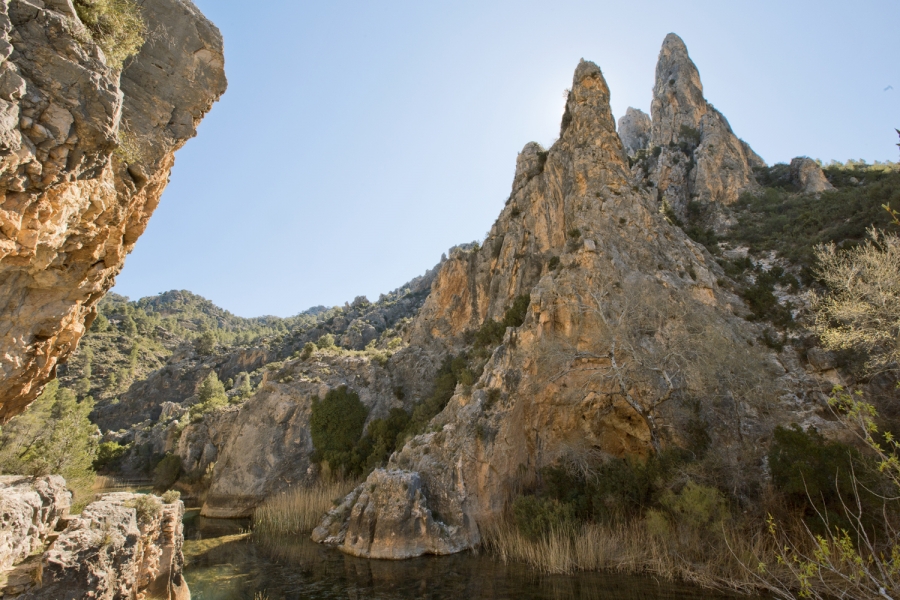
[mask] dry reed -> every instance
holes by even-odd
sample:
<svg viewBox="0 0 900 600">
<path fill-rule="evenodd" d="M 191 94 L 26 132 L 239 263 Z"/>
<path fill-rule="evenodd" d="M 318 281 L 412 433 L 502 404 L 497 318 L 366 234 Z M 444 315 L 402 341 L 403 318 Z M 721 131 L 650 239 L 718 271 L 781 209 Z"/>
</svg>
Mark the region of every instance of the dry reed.
<svg viewBox="0 0 900 600">
<path fill-rule="evenodd" d="M 253 518 L 253 532 L 265 535 L 291 535 L 309 532 L 317 525 L 325 513 L 329 510 L 357 485 L 357 481 L 333 480 L 331 481 L 320 481 L 308 487 L 295 487 L 270 497 L 256 508 Z"/>
<path fill-rule="evenodd" d="M 537 540 L 525 536 L 508 520 L 500 520 L 481 526 L 484 547 L 505 562 L 522 562 L 541 572 L 563 574 L 579 571 L 607 571 L 628 574 L 648 574 L 671 580 L 687 581 L 707 588 L 736 590 L 749 593 L 760 587 L 760 581 L 745 567 L 757 557 L 774 554 L 771 540 L 761 532 L 752 534 L 730 527 L 720 532 L 672 532 L 671 536 L 663 537 L 649 533 L 641 522 L 616 525 L 585 524 L 580 526 L 564 526 L 550 531 Z"/>
</svg>

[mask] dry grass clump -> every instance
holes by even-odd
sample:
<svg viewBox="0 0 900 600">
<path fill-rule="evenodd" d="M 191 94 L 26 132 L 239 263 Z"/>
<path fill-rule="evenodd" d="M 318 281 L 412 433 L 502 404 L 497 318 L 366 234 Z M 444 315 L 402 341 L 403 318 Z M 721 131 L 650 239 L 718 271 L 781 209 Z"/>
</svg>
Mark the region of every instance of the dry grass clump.
<svg viewBox="0 0 900 600">
<path fill-rule="evenodd" d="M 481 526 L 483 545 L 490 552 L 504 561 L 522 562 L 539 571 L 556 574 L 567 574 L 579 571 L 607 571 L 626 574 L 647 574 L 672 580 L 681 580 L 709 588 L 738 590 L 749 594 L 760 587 L 760 580 L 744 566 L 760 556 L 773 555 L 773 541 L 761 532 L 754 534 L 730 527 L 716 534 L 701 532 L 680 532 L 674 535 L 664 536 L 651 533 L 643 523 L 634 521 L 617 525 L 589 523 L 552 528 L 537 538 L 523 534 L 510 519 L 502 519 Z"/>
<path fill-rule="evenodd" d="M 265 535 L 292 535 L 310 532 L 319 522 L 325 513 L 332 508 L 359 483 L 355 480 L 336 479 L 332 480 L 320 481 L 308 487 L 295 487 L 267 499 L 255 511 L 253 517 L 253 532 Z"/>
<path fill-rule="evenodd" d="M 134 0 L 74 0 L 74 6 L 80 19 L 90 32 L 93 39 L 103 50 L 109 66 L 117 69 L 121 68 L 125 60 L 138 52 L 145 41 L 146 25 L 141 15 L 138 3 Z"/>
</svg>

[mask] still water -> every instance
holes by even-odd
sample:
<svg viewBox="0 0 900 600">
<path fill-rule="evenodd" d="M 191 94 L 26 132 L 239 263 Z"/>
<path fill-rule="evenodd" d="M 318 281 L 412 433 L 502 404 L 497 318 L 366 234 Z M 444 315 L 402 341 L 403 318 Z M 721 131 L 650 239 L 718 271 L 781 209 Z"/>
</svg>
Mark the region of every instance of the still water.
<svg viewBox="0 0 900 600">
<path fill-rule="evenodd" d="M 399 600 L 422 599 L 483 600 L 490 599 L 554 600 L 650 600 L 748 598 L 714 593 L 684 585 L 655 581 L 651 578 L 589 573 L 570 575 L 541 575 L 520 564 L 505 564 L 484 554 L 466 553 L 442 557 L 425 557 L 403 561 L 384 561 L 353 558 L 304 538 L 276 543 L 255 540 L 245 532 L 250 522 L 204 519 L 192 510 L 185 517 L 185 552 L 187 563 L 184 572 L 194 600 L 252 600 L 256 597 L 271 600 Z"/>
</svg>

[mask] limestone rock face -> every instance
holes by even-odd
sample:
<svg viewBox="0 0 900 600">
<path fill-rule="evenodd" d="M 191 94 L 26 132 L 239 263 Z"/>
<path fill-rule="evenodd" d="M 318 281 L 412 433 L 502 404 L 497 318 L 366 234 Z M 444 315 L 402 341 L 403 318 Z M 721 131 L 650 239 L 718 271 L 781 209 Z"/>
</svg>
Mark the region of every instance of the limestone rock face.
<svg viewBox="0 0 900 600">
<path fill-rule="evenodd" d="M 458 527 L 448 526 L 436 520 L 428 506 L 427 491 L 419 475 L 408 471 L 375 469 L 365 482 L 347 496 L 341 504 L 328 513 L 312 535 L 314 541 L 337 545 L 341 551 L 354 556 L 381 559 L 402 559 L 428 554 L 451 554 L 470 547 L 470 543 L 466 536 L 460 535 Z"/>
<path fill-rule="evenodd" d="M 0 514 L 3 518 L 0 522 L 0 570 L 6 569 L 21 561 L 43 546 L 49 536 L 54 530 L 59 519 L 67 516 L 71 503 L 72 494 L 66 488 L 65 480 L 58 476 L 52 476 L 36 478 L 16 476 L 2 476 L 0 480 Z"/>
<path fill-rule="evenodd" d="M 667 445 L 685 445 L 687 424 L 693 417 L 707 421 L 714 446 L 726 460 L 745 460 L 742 442 L 764 439 L 781 409 L 775 384 L 786 371 L 773 355 L 755 342 L 760 332 L 737 315 L 747 314 L 741 300 L 716 283 L 723 273 L 707 252 L 661 216 L 654 190 L 634 184 L 609 106 L 609 90 L 598 66 L 584 61 L 576 69 L 558 141 L 549 150 L 540 169 L 517 169 L 518 186 L 482 245 L 458 250 L 444 263 L 410 332 L 411 346 L 461 348 L 466 335 L 489 319 L 499 320 L 518 295 L 531 296 L 524 325 L 508 330 L 473 386 L 459 385 L 443 412 L 390 459 L 387 469 L 419 474 L 429 509 L 452 534 L 453 547 L 472 547 L 480 541 L 479 524 L 500 514 L 517 488 L 548 466 L 568 457 L 646 455 Z M 393 523 L 399 507 L 412 505 L 403 486 L 383 485 L 377 501 L 362 498 L 365 486 L 345 502 L 343 516 L 336 510 L 324 522 L 315 537 L 333 540 L 346 550 L 365 553 L 377 547 L 394 556 L 412 556 L 440 545 L 427 526 L 421 537 L 393 537 L 380 522 Z M 731 133 L 724 121 L 704 103 L 693 64 L 666 58 L 674 66 L 664 74 L 674 79 L 673 107 L 658 107 L 652 134 L 664 140 L 669 130 L 656 121 L 660 109 L 670 123 L 698 125 L 717 144 Z M 686 54 L 674 39 L 664 45 L 664 55 Z M 691 416 L 689 397 L 708 398 Z M 367 527 L 359 545 L 345 536 Z M 732 136 L 735 152 L 744 152 L 740 141 Z M 395 523 L 393 527 L 410 530 L 409 523 Z"/>
<path fill-rule="evenodd" d="M 369 410 L 368 420 L 387 417 L 391 407 L 411 410 L 413 401 L 428 396 L 433 375 L 439 366 L 439 358 L 416 349 L 408 348 L 396 353 L 384 366 L 366 356 L 346 356 L 323 353 L 306 360 L 297 359 L 286 362 L 279 370 L 271 371 L 254 395 L 242 405 L 208 417 L 202 422 L 188 425 L 181 435 L 175 449 L 186 469 L 202 471 L 215 460 L 212 482 L 201 512 L 207 517 L 232 518 L 249 516 L 256 505 L 268 496 L 293 486 L 313 483 L 319 474 L 311 459 L 313 448 L 309 426 L 313 397 L 323 398 L 329 390 L 344 385 L 359 395 L 361 401 Z"/>
<path fill-rule="evenodd" d="M 67 2 L 35 2 L 12 0 L 0 4 L 0 311 L 4 316 L 0 330 L 0 422 L 22 411 L 54 374 L 56 364 L 72 352 L 93 317 L 93 308 L 109 288 L 159 202 L 177 151 L 195 132 L 196 125 L 226 88 L 221 34 L 188 0 L 149 0 L 140 4 L 149 32 L 148 41 L 121 73 L 110 68 Z"/>
<path fill-rule="evenodd" d="M 168 598 L 174 600 L 190 600 L 190 593 L 182 574 L 184 560 L 182 550 L 183 540 L 182 517 L 185 510 L 180 500 L 166 505 L 154 496 L 144 496 L 161 504 L 158 510 L 138 510 L 141 495 L 129 493 L 116 493 L 107 495 L 87 506 L 81 514 L 72 520 L 43 556 L 43 586 L 26 593 L 26 598 L 53 600 L 78 600 L 84 598 L 111 600 L 121 598 Z"/>
<path fill-rule="evenodd" d="M 658 189 L 660 199 L 680 216 L 684 216 L 687 204 L 692 201 L 728 205 L 736 201 L 742 192 L 756 185 L 751 167 L 765 165 L 764 161 L 743 141 L 736 137 L 725 117 L 704 99 L 699 72 L 690 57 L 683 41 L 676 34 L 669 34 L 663 43 L 656 69 L 656 76 L 651 109 L 652 120 L 650 146 L 658 153 L 646 173 Z"/>
<path fill-rule="evenodd" d="M 831 191 L 835 189 L 825 176 L 820 166 L 813 160 L 807 157 L 798 157 L 793 159 L 790 164 L 790 168 L 791 182 L 803 193 L 819 193 L 827 191 Z"/>
<path fill-rule="evenodd" d="M 640 110 L 629 107 L 625 115 L 620 118 L 618 122 L 618 133 L 627 154 L 631 157 L 635 156 L 639 151 L 647 149 L 649 145 L 651 136 L 651 121 L 650 116 Z"/>
</svg>

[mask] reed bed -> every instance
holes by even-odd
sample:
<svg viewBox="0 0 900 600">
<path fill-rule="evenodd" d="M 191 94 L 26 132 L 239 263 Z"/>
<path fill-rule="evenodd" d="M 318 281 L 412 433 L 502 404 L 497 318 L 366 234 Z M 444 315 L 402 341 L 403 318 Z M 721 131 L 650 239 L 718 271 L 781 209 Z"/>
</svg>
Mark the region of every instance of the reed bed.
<svg viewBox="0 0 900 600">
<path fill-rule="evenodd" d="M 481 526 L 483 545 L 486 550 L 505 562 L 522 562 L 541 572 L 556 574 L 568 574 L 580 571 L 606 571 L 627 574 L 646 574 L 671 580 L 687 581 L 708 588 L 733 590 L 748 593 L 767 587 L 763 581 L 746 567 L 751 564 L 758 565 L 760 557 L 773 556 L 775 549 L 770 538 L 762 532 L 751 534 L 735 528 L 714 532 L 680 532 L 668 537 L 653 535 L 639 522 L 617 525 L 584 524 L 579 526 L 571 525 L 555 528 L 536 539 L 523 535 L 510 520 L 501 520 Z"/>
<path fill-rule="evenodd" d="M 325 513 L 342 500 L 360 482 L 353 480 L 332 480 L 318 482 L 310 486 L 296 487 L 270 497 L 257 507 L 253 516 L 253 531 L 265 535 L 293 535 L 310 532 L 319 522 Z"/>
</svg>

